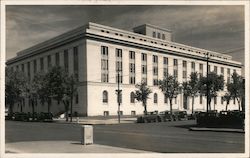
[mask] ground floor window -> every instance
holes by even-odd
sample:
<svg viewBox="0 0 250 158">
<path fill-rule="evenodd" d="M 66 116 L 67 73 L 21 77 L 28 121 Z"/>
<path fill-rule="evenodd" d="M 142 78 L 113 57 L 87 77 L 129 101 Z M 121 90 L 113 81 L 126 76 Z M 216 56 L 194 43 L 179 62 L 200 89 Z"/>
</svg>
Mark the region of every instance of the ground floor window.
<svg viewBox="0 0 250 158">
<path fill-rule="evenodd" d="M 109 111 L 104 111 L 104 116 L 109 116 Z"/>
<path fill-rule="evenodd" d="M 131 115 L 134 116 L 136 115 L 136 111 L 131 111 Z"/>
</svg>

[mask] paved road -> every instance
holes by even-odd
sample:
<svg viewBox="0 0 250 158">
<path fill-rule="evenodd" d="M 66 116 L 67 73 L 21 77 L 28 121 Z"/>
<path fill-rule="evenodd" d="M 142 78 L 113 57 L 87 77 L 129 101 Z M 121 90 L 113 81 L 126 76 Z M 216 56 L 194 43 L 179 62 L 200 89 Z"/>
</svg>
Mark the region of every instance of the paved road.
<svg viewBox="0 0 250 158">
<path fill-rule="evenodd" d="M 94 143 L 97 144 L 114 146 L 119 147 L 159 152 L 193 152 L 197 153 L 206 152 L 220 152 L 237 153 L 244 152 L 244 133 L 238 133 L 215 132 L 203 131 L 189 131 L 188 127 L 194 123 L 194 121 L 180 121 L 176 122 L 157 123 L 139 124 L 128 124 L 106 125 L 94 125 Z M 11 142 L 33 141 L 46 140 L 52 141 L 57 140 L 80 141 L 80 126 L 75 124 L 40 123 L 6 121 L 6 143 Z"/>
</svg>

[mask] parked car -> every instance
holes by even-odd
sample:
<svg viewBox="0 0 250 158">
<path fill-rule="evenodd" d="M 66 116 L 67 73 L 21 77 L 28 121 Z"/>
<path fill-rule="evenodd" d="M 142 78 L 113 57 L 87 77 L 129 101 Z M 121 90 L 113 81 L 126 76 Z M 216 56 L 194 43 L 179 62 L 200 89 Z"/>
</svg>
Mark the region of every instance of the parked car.
<svg viewBox="0 0 250 158">
<path fill-rule="evenodd" d="M 29 119 L 28 115 L 26 113 L 20 112 L 22 113 L 17 112 L 15 114 L 14 112 L 13 119 L 16 121 L 28 121 Z"/>
<path fill-rule="evenodd" d="M 41 112 L 39 116 L 38 117 L 38 121 L 48 122 L 52 122 L 53 120 L 53 114 L 51 113 L 47 113 Z"/>
<path fill-rule="evenodd" d="M 193 120 L 197 119 L 197 117 L 199 114 L 200 113 L 203 111 L 194 111 L 194 113 L 193 114 L 189 114 L 187 115 L 188 119 L 189 120 Z"/>
<path fill-rule="evenodd" d="M 159 116 L 157 111 L 152 111 L 154 112 L 148 112 L 144 115 L 137 118 L 137 123 L 141 123 L 156 122 L 160 122 L 161 120 L 160 116 Z"/>
<path fill-rule="evenodd" d="M 173 117 L 174 121 L 181 120 L 187 120 L 188 119 L 187 114 L 187 112 L 185 111 L 174 111 L 173 113 Z"/>
<path fill-rule="evenodd" d="M 166 110 L 167 111 L 163 111 L 159 113 L 160 120 L 161 122 L 172 121 L 173 118 L 170 111 Z"/>
</svg>

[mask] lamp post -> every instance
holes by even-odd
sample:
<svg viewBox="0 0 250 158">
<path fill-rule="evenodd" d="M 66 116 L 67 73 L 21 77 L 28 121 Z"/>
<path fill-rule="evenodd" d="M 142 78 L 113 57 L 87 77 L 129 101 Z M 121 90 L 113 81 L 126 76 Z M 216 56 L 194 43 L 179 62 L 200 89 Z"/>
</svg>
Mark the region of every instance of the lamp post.
<svg viewBox="0 0 250 158">
<path fill-rule="evenodd" d="M 206 90 L 207 90 L 206 94 L 207 100 L 206 98 L 207 102 L 206 101 L 207 104 L 207 114 L 208 112 L 208 107 L 209 103 L 208 98 L 209 92 L 208 81 L 209 67 L 208 69 L 209 65 L 209 53 L 207 52 L 206 56 L 207 68 L 207 72 L 206 73 L 207 77 Z"/>
</svg>

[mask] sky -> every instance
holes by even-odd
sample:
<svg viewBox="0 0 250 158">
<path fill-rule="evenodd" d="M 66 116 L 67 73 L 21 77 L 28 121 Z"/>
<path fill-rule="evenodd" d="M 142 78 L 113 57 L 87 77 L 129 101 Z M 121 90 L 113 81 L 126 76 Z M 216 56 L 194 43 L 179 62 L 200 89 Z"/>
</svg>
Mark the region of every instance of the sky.
<svg viewBox="0 0 250 158">
<path fill-rule="evenodd" d="M 244 6 L 235 5 L 227 6 L 219 5 L 221 6 L 207 6 L 164 5 L 145 6 L 141 5 L 134 6 L 132 5 L 128 6 L 124 5 L 116 6 L 107 5 L 97 6 L 86 5 L 78 6 L 63 5 L 57 6 L 28 6 L 22 5 L 24 6 L 7 6 L 6 9 L 6 58 L 9 59 L 16 56 L 17 52 L 49 39 L 82 25 L 92 22 L 130 31 L 135 27 L 146 23 L 169 29 L 173 31 L 174 41 L 180 43 L 223 53 L 233 56 L 233 60 L 239 61 L 244 64 Z"/>
</svg>

